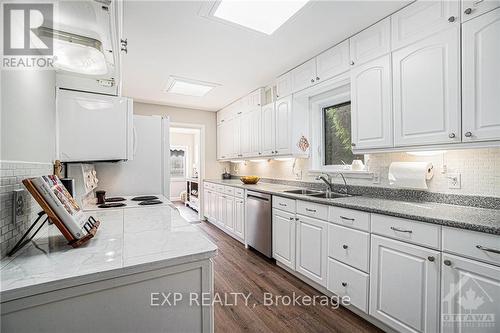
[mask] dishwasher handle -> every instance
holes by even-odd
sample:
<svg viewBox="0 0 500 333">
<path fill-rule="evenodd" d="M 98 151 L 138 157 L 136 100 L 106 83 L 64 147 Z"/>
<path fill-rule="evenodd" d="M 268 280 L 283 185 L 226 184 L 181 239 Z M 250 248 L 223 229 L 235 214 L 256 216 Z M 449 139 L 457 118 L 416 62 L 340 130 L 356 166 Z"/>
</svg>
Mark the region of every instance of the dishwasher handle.
<svg viewBox="0 0 500 333">
<path fill-rule="evenodd" d="M 269 202 L 271 198 L 271 196 L 269 195 L 257 192 L 249 192 L 251 191 L 247 192 L 247 198 L 255 199 L 263 201 L 265 201 Z"/>
</svg>

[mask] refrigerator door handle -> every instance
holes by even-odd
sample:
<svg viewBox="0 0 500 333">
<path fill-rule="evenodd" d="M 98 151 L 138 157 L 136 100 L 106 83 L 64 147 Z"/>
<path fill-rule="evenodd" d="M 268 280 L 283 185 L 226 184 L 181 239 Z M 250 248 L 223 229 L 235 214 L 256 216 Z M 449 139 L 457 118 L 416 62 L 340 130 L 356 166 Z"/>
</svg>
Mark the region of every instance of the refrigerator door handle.
<svg viewBox="0 0 500 333">
<path fill-rule="evenodd" d="M 138 140 L 137 135 L 137 131 L 135 126 L 133 126 L 133 154 L 133 158 L 135 158 L 137 150 L 137 142 Z"/>
</svg>

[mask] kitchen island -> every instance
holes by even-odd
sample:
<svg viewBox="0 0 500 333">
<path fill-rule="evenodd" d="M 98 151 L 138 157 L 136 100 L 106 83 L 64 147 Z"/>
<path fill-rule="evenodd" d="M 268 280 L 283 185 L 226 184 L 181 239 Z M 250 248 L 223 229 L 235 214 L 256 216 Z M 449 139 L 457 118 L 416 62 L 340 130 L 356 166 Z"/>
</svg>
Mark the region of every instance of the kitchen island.
<svg viewBox="0 0 500 333">
<path fill-rule="evenodd" d="M 174 331 L 213 332 L 213 309 L 210 303 L 192 302 L 193 299 L 211 298 L 213 291 L 213 267 L 211 259 L 216 255 L 217 247 L 196 228 L 184 220 L 175 209 L 167 205 L 155 207 L 102 210 L 87 212 L 102 222 L 95 237 L 82 247 L 72 249 L 54 225 L 45 226 L 31 243 L 22 249 L 13 258 L 5 258 L 0 262 L 1 332 L 23 332 L 27 331 L 48 332 L 115 332 L 138 331 Z"/>
</svg>

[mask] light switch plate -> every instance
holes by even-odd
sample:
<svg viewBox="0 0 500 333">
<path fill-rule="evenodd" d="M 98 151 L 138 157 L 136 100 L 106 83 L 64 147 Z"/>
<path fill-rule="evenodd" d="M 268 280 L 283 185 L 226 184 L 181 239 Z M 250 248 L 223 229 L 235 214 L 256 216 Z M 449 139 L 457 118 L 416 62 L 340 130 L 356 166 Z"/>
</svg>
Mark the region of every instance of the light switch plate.
<svg viewBox="0 0 500 333">
<path fill-rule="evenodd" d="M 461 187 L 461 174 L 459 173 L 449 173 L 447 174 L 448 182 L 448 188 L 451 189 L 460 189 Z"/>
<path fill-rule="evenodd" d="M 25 213 L 26 209 L 26 190 L 22 189 L 16 189 L 18 190 L 14 190 L 13 201 L 13 217 L 14 223 L 16 223 L 20 220 L 21 220 Z"/>
</svg>

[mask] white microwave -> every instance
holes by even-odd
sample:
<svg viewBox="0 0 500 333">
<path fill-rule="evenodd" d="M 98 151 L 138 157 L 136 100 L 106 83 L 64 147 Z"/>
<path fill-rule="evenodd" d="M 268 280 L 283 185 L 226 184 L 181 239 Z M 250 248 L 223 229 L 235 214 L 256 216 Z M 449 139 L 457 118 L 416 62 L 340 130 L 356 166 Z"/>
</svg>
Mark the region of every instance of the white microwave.
<svg viewBox="0 0 500 333">
<path fill-rule="evenodd" d="M 56 95 L 56 150 L 57 158 L 64 162 L 116 161 L 123 160 L 131 160 L 133 156 L 134 135 L 133 126 L 133 101 L 129 98 L 67 90 L 58 88 Z"/>
</svg>

